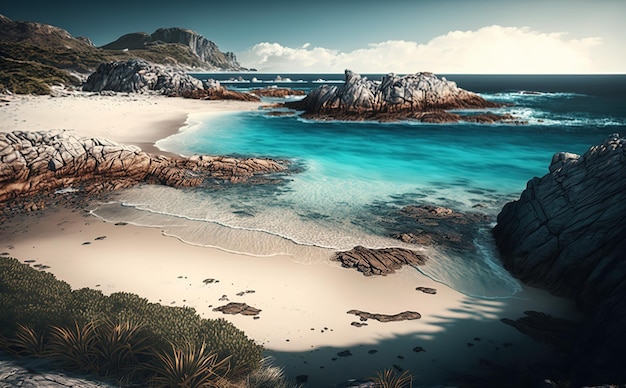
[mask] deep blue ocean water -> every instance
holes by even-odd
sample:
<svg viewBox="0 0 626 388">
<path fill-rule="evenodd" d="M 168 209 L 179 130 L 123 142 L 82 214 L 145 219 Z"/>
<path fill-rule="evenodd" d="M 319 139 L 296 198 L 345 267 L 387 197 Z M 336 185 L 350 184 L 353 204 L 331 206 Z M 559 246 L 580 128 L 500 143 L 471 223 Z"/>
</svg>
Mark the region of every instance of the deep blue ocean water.
<svg viewBox="0 0 626 388">
<path fill-rule="evenodd" d="M 98 208 L 95 213 L 105 219 L 159 227 L 186 242 L 258 256 L 286 253 L 302 263 L 324 260 L 335 250 L 362 245 L 371 247 L 407 246 L 389 237 L 385 226 L 391 213 L 403 206 L 413 204 L 441 205 L 460 211 L 479 210 L 495 217 L 504 204 L 518 197 L 530 178 L 546 174 L 553 154 L 562 151 L 581 154 L 613 133 L 623 132 L 626 125 L 626 100 L 622 94 L 626 86 L 626 76 L 568 76 L 446 75 L 461 87 L 479 93 L 486 99 L 511 104 L 491 111 L 512 114 L 529 123 L 524 125 L 459 123 L 455 124 L 318 122 L 303 120 L 296 116 L 268 117 L 266 111 L 194 114 L 179 133 L 156 143 L 161 149 L 186 155 L 202 154 L 268 157 L 289 160 L 300 172 L 287 176 L 284 184 L 255 186 L 241 185 L 183 190 L 146 186 L 122 192 L 117 202 Z M 478 248 L 475 254 L 459 257 L 437 250 L 427 249 L 431 260 L 420 271 L 467 294 L 485 297 L 507 297 L 519 290 L 519 284 L 500 267 L 489 228 L 484 228 L 474 243 Z M 344 74 L 195 74 L 200 79 L 215 78 L 230 88 L 244 90 L 275 85 L 308 91 L 324 83 L 342 84 Z M 369 79 L 379 79 L 381 75 L 369 75 Z"/>
</svg>

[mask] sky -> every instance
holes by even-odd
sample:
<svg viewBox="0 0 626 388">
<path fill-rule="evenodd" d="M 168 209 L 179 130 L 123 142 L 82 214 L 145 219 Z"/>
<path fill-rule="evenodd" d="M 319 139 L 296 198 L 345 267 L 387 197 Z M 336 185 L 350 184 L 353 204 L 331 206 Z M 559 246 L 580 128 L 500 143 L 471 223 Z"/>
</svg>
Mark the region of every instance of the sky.
<svg viewBox="0 0 626 388">
<path fill-rule="evenodd" d="M 412 73 L 424 71 L 446 74 L 559 74 L 626 73 L 626 0 L 343 0 L 298 1 L 294 0 L 208 0 L 150 1 L 144 2 L 112 0 L 94 2 L 73 0 L 45 1 L 21 0 L 1 0 L 0 13 L 14 20 L 36 21 L 67 29 L 73 36 L 87 36 L 98 46 L 108 43 L 129 32 L 151 32 L 161 27 L 180 27 L 194 30 L 217 44 L 221 50 L 234 52 L 242 66 L 268 72 L 322 72 L 339 73 L 348 68 L 361 73 Z"/>
</svg>

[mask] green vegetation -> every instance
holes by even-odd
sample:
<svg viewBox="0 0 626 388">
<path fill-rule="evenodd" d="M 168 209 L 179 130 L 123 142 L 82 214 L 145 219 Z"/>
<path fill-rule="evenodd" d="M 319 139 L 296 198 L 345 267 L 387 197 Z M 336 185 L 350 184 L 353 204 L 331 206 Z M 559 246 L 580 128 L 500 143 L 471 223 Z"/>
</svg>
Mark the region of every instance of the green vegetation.
<svg viewBox="0 0 626 388">
<path fill-rule="evenodd" d="M 18 94 L 50 94 L 50 85 L 59 84 L 79 86 L 81 81 L 67 71 L 72 71 L 86 75 L 92 73 L 100 64 L 116 61 L 125 61 L 132 58 L 141 58 L 154 63 L 179 66 L 198 67 L 207 66 L 187 46 L 180 44 L 154 44 L 145 49 L 127 51 L 119 50 L 108 50 L 87 46 L 76 49 L 58 45 L 46 46 L 20 42 L 0 42 L 0 92 L 6 89 Z"/>
<path fill-rule="evenodd" d="M 244 384 L 248 377 L 259 373 L 262 363 L 262 347 L 256 344 L 241 331 L 223 319 L 209 320 L 200 318 L 193 308 L 161 306 L 129 293 L 117 293 L 107 296 L 96 290 L 88 289 L 72 290 L 68 284 L 55 278 L 52 274 L 36 270 L 12 258 L 0 257 L 0 348 L 15 355 L 50 359 L 67 370 L 84 372 L 125 383 L 155 386 L 204 387 L 228 387 L 237 382 Z"/>
<path fill-rule="evenodd" d="M 71 85 L 77 86 L 81 83 L 77 78 L 64 71 L 51 66 L 29 61 L 24 61 L 9 59 L 0 56 L 0 92 L 6 89 L 19 94 L 50 94 L 50 85 L 56 84 Z"/>
</svg>

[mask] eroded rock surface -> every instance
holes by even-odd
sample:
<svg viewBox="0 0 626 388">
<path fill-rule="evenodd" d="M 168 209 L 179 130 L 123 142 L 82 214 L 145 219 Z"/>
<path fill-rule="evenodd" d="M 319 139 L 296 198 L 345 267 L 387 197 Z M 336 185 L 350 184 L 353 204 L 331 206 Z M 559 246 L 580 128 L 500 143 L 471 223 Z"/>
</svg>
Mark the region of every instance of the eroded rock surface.
<svg viewBox="0 0 626 388">
<path fill-rule="evenodd" d="M 381 81 L 372 81 L 349 70 L 345 70 L 346 83 L 340 86 L 332 85 L 324 85 L 310 92 L 303 100 L 284 103 L 289 108 L 304 111 L 303 117 L 321 120 L 329 119 L 359 121 L 363 120 L 378 121 L 416 120 L 424 122 L 454 122 L 463 120 L 477 122 L 515 121 L 513 117 L 486 113 L 465 116 L 445 111 L 452 109 L 477 109 L 498 107 L 502 105 L 484 99 L 476 94 L 457 87 L 456 83 L 437 77 L 431 73 L 423 72 L 400 77 L 394 74 L 385 75 Z"/>
<path fill-rule="evenodd" d="M 257 316 L 262 310 L 250 306 L 245 303 L 241 303 L 231 302 L 226 305 L 218 307 L 212 310 L 215 311 L 221 312 L 225 314 L 229 314 L 234 315 L 239 314 L 249 316 Z"/>
<path fill-rule="evenodd" d="M 287 167 L 283 164 L 269 159 L 249 158 L 244 159 L 214 156 L 194 156 L 187 158 L 173 158 L 145 153 L 136 146 L 121 145 L 105 139 L 95 138 L 82 138 L 70 132 L 58 130 L 33 132 L 16 131 L 8 133 L 0 133 L 0 202 L 18 196 L 49 192 L 60 189 L 80 188 L 89 193 L 126 188 L 141 182 L 161 184 L 176 187 L 196 186 L 209 182 L 247 182 L 256 175 L 282 171 Z"/>
<path fill-rule="evenodd" d="M 389 315 L 375 313 L 371 313 L 358 310 L 351 310 L 346 313 L 348 314 L 352 314 L 360 317 L 360 321 L 366 321 L 371 318 L 380 322 L 389 322 L 420 319 L 421 315 L 417 312 L 411 311 L 405 311 L 397 314 Z"/>
<path fill-rule="evenodd" d="M 178 95 L 185 98 L 212 100 L 229 100 L 246 101 L 257 102 L 261 100 L 258 96 L 248 93 L 230 90 L 220 84 L 221 82 L 211 79 L 203 83 L 204 88 L 202 89 L 187 90 L 180 93 Z"/>
<path fill-rule="evenodd" d="M 203 89 L 202 82 L 177 68 L 155 64 L 139 59 L 131 59 L 125 62 L 113 62 L 101 64 L 94 73 L 89 76 L 83 87 L 84 91 L 98 92 L 102 91 L 127 92 L 139 92 L 156 91 L 166 95 L 179 95 L 188 91 Z"/>
<path fill-rule="evenodd" d="M 290 96 L 299 96 L 307 94 L 302 90 L 298 90 L 286 88 L 274 88 L 270 87 L 268 88 L 260 89 L 256 89 L 250 90 L 250 93 L 258 96 L 269 97 L 275 97 L 280 98 Z"/>
<path fill-rule="evenodd" d="M 391 235 L 405 243 L 409 243 L 453 249 L 460 252 L 476 249 L 473 243 L 481 226 L 485 228 L 492 219 L 488 215 L 476 212 L 458 212 L 448 208 L 430 205 L 412 205 L 402 208 L 396 220 L 396 228 L 400 228 L 404 232 L 396 232 Z"/>
<path fill-rule="evenodd" d="M 362 246 L 358 246 L 350 250 L 336 253 L 335 260 L 340 261 L 343 267 L 350 268 L 354 268 L 361 272 L 366 276 L 377 275 L 384 275 L 393 273 L 405 265 L 411 265 L 416 266 L 425 264 L 426 257 L 414 251 L 401 248 L 393 248 L 371 249 Z"/>
<path fill-rule="evenodd" d="M 572 370 L 584 384 L 600 381 L 626 381 L 626 372 L 623 367 L 623 346 L 626 342 L 626 270 L 626 153 L 626 139 L 614 133 L 601 144 L 591 147 L 583 156 L 567 153 L 555 153 L 547 175 L 529 181 L 519 200 L 506 204 L 498 216 L 498 222 L 493 231 L 505 266 L 510 272 L 528 284 L 546 289 L 555 294 L 575 299 L 587 318 L 584 331 L 578 332 L 579 340 L 570 360 Z"/>
</svg>

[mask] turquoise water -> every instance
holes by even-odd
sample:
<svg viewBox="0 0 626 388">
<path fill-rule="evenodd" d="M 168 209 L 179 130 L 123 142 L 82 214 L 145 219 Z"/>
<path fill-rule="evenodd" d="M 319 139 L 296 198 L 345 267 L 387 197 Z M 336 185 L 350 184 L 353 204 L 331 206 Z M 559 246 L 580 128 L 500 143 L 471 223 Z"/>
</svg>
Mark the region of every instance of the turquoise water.
<svg viewBox="0 0 626 388">
<path fill-rule="evenodd" d="M 187 242 L 258 256 L 286 253 L 303 263 L 328 259 L 332 251 L 349 249 L 357 245 L 376 247 L 405 245 L 389 237 L 384 223 L 393 210 L 409 204 L 435 204 L 465 211 L 478 209 L 494 217 L 505 203 L 518 197 L 530 178 L 546 174 L 553 153 L 559 151 L 582 153 L 612 133 L 623 130 L 625 121 L 620 100 L 587 94 L 585 90 L 562 92 L 558 90 L 532 94 L 507 89 L 504 84 L 501 91 L 483 92 L 484 98 L 515 104 L 495 111 L 511 113 L 528 121 L 528 125 L 436 124 L 395 123 L 391 124 L 305 121 L 295 116 L 269 117 L 264 111 L 248 112 L 193 114 L 179 133 L 157 143 L 158 148 L 185 155 L 202 154 L 268 157 L 288 160 L 297 172 L 284 177 L 284 184 L 256 186 L 239 185 L 178 190 L 160 187 L 142 187 L 125 191 L 117 202 L 101 207 L 95 213 L 105 219 L 164 227 L 167 233 Z M 508 297 L 519 291 L 519 284 L 500 267 L 489 228 L 483 228 L 475 242 L 476 254 L 460 257 L 439 250 L 425 249 L 432 258 L 420 271 L 465 293 L 485 297 Z"/>
</svg>

